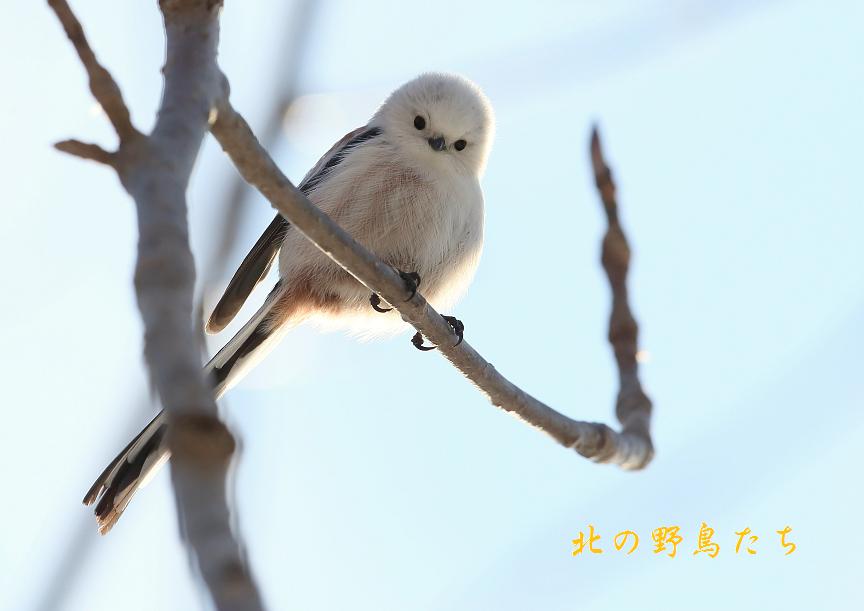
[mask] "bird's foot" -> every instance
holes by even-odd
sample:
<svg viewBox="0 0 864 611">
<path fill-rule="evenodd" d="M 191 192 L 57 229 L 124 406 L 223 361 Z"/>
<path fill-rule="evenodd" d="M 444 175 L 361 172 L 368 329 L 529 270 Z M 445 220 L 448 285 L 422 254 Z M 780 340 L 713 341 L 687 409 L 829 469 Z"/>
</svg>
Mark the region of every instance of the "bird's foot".
<svg viewBox="0 0 864 611">
<path fill-rule="evenodd" d="M 376 293 L 372 293 L 370 299 L 370 304 L 374 310 L 380 313 L 386 313 L 392 310 L 394 308 L 384 308 L 380 306 L 381 302 L 380 297 Z"/>
<path fill-rule="evenodd" d="M 464 334 L 464 324 L 458 319 L 452 316 L 442 316 L 449 323 L 458 339 L 454 347 L 462 343 Z M 433 350 L 438 346 L 425 346 L 422 334 L 418 331 L 412 338 L 411 342 L 418 350 L 425 351 Z"/>
<path fill-rule="evenodd" d="M 421 279 L 418 273 L 414 272 L 406 272 L 397 269 L 396 270 L 405 283 L 410 295 L 406 301 L 410 301 L 416 293 L 421 283 Z M 377 294 L 373 293 L 370 297 L 370 304 L 375 311 L 382 313 L 386 313 L 392 310 L 394 308 L 386 308 L 379 306 L 382 302 L 380 298 Z"/>
</svg>

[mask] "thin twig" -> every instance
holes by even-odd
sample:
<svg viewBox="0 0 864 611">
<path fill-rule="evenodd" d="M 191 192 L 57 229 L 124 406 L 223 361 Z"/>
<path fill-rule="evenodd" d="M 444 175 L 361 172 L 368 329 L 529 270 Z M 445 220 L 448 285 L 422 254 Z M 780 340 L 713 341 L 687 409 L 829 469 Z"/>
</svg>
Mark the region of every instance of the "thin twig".
<svg viewBox="0 0 864 611">
<path fill-rule="evenodd" d="M 87 72 L 89 79 L 89 87 L 95 99 L 100 105 L 109 119 L 121 140 L 130 138 L 138 134 L 131 122 L 130 114 L 119 88 L 110 73 L 99 63 L 86 38 L 80 23 L 65 0 L 48 0 L 49 5 L 57 15 L 69 39 L 75 47 L 77 53 Z"/>
<path fill-rule="evenodd" d="M 97 62 L 78 22 L 65 0 L 48 0 L 76 48 L 89 77 L 91 89 L 117 131 L 121 142 L 113 166 L 136 204 L 139 232 L 138 256 L 135 274 L 135 290 L 145 329 L 145 358 L 148 370 L 169 418 L 168 445 L 173 457 L 171 473 L 181 533 L 218 610 L 263 609 L 261 599 L 232 529 L 226 490 L 226 476 L 236 445 L 233 436 L 219 419 L 210 387 L 203 377 L 196 347 L 192 313 L 194 265 L 189 245 L 185 194 L 193 165 L 203 139 L 214 100 L 223 94 L 224 83 L 216 65 L 221 0 L 160 0 L 167 40 L 164 91 L 156 125 L 148 137 L 134 129 L 120 92 L 107 70 Z M 62 145 L 71 152 L 102 156 L 85 144 Z"/>
<path fill-rule="evenodd" d="M 107 151 L 98 145 L 90 143 L 86 143 L 73 139 L 62 141 L 54 144 L 56 149 L 62 152 L 85 159 L 92 160 L 113 167 L 115 161 L 114 154 Z"/>
<path fill-rule="evenodd" d="M 399 275 L 351 237 L 313 204 L 289 181 L 258 142 L 245 120 L 235 111 L 226 98 L 219 103 L 216 120 L 210 125 L 212 132 L 246 181 L 255 186 L 276 209 L 320 249 L 375 293 L 397 308 L 403 318 L 439 347 L 439 351 L 487 396 L 494 405 L 517 416 L 551 436 L 561 444 L 595 461 L 617 464 L 626 469 L 640 469 L 650 461 L 653 453 L 648 427 L 648 418 L 641 409 L 620 409 L 622 402 L 629 406 L 634 370 L 623 368 L 618 413 L 626 416 L 622 421 L 623 429 L 620 434 L 604 424 L 577 421 L 563 415 L 523 391 L 501 375 L 465 341 L 459 342 L 450 325 L 417 293 L 412 297 Z M 613 285 L 613 294 L 627 300 L 623 289 L 623 277 L 615 276 L 621 283 Z"/>
</svg>

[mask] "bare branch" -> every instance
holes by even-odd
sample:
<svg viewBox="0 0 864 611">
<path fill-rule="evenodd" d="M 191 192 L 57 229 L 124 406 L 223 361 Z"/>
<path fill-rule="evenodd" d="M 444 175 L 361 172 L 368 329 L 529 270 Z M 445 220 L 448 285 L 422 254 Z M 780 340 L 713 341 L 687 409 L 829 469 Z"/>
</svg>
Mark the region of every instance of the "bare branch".
<svg viewBox="0 0 864 611">
<path fill-rule="evenodd" d="M 119 88 L 110 73 L 99 63 L 86 38 L 80 23 L 65 0 L 48 0 L 49 5 L 57 15 L 68 37 L 74 46 L 87 72 L 89 79 L 89 87 L 94 97 L 104 110 L 121 140 L 132 137 L 138 134 L 131 122 L 130 115 Z"/>
<path fill-rule="evenodd" d="M 412 297 L 398 274 L 352 238 L 314 205 L 288 180 L 261 146 L 245 121 L 226 100 L 219 101 L 216 119 L 211 125 L 212 132 L 246 181 L 256 187 L 278 211 L 319 248 L 370 289 L 398 309 L 403 318 L 436 344 L 442 354 L 486 395 L 495 406 L 512 413 L 548 434 L 560 443 L 595 461 L 617 464 L 626 469 L 640 469 L 650 462 L 653 452 L 648 431 L 648 417 L 642 417 L 643 411 L 629 408 L 632 391 L 631 369 L 623 370 L 618 413 L 627 415 L 622 433 L 618 433 L 604 424 L 582 422 L 566 417 L 523 391 L 501 375 L 465 341 L 459 344 L 449 324 L 417 293 Z M 623 275 L 618 290 L 613 283 L 613 294 L 623 295 Z"/>
<path fill-rule="evenodd" d="M 650 422 L 652 403 L 643 390 L 638 375 L 637 353 L 638 349 L 638 326 L 629 305 L 626 281 L 630 258 L 630 249 L 619 219 L 615 184 L 610 170 L 604 159 L 598 130 L 595 126 L 592 130 L 590 145 L 591 160 L 597 187 L 607 217 L 608 227 L 603 242 L 601 259 L 612 289 L 612 308 L 608 336 L 614 352 L 619 373 L 619 391 L 616 409 L 616 415 L 624 431 L 644 440 L 647 447 L 646 463 L 651 459 L 653 452 L 650 435 Z"/>
<path fill-rule="evenodd" d="M 192 312 L 194 263 L 189 246 L 185 194 L 192 168 L 207 129 L 207 123 L 214 100 L 222 94 L 223 83 L 216 64 L 220 0 L 160 0 L 167 38 L 164 92 L 154 132 L 147 137 L 133 128 L 116 84 L 96 60 L 78 22 L 65 0 L 49 0 L 76 48 L 90 78 L 91 89 L 107 113 L 121 140 L 113 165 L 127 191 L 135 199 L 139 230 L 138 258 L 135 274 L 136 293 L 145 329 L 145 358 L 154 384 L 169 418 L 168 443 L 173 457 L 171 471 L 181 532 L 218 610 L 264 609 L 241 549 L 232 532 L 226 489 L 227 471 L 236 445 L 230 432 L 219 419 L 211 388 L 204 378 L 197 353 Z M 99 156 L 89 144 L 67 144 L 64 148 Z"/>
<path fill-rule="evenodd" d="M 55 143 L 55 148 L 60 151 L 82 158 L 98 162 L 113 167 L 115 162 L 114 155 L 96 144 L 86 143 L 74 139 L 70 139 Z"/>
</svg>

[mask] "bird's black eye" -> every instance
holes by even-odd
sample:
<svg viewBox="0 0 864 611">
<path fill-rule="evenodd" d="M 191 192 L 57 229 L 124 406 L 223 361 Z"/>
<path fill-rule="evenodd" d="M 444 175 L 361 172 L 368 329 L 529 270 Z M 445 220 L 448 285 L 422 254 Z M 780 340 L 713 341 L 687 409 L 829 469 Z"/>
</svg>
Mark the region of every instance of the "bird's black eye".
<svg viewBox="0 0 864 611">
<path fill-rule="evenodd" d="M 414 121 L 414 125 L 417 130 L 422 130 L 426 127 L 426 122 L 424 118 L 423 117 L 419 115 L 415 117 Z"/>
<path fill-rule="evenodd" d="M 467 143 L 464 139 L 461 139 L 454 142 L 454 147 L 457 151 L 461 151 L 465 148 Z"/>
</svg>

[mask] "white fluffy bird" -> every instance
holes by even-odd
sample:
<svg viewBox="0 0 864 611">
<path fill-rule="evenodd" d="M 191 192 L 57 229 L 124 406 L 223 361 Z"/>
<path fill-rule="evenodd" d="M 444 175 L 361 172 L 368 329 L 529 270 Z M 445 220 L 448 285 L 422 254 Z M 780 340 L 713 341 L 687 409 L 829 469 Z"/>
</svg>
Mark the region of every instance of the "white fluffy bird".
<svg viewBox="0 0 864 611">
<path fill-rule="evenodd" d="M 420 275 L 424 297 L 438 309 L 451 307 L 466 289 L 476 270 L 483 242 L 483 199 L 480 183 L 493 137 L 494 121 L 490 103 L 478 87 L 463 77 L 431 72 L 418 77 L 392 92 L 366 126 L 350 132 L 330 149 L 300 183 L 299 189 L 359 242 L 407 276 Z M 259 310 L 204 368 L 212 378 L 216 399 L 230 388 L 277 343 L 285 332 L 307 319 L 361 333 L 376 333 L 405 327 L 395 312 L 383 316 L 372 309 L 368 290 L 277 215 L 241 264 L 207 323 L 208 332 L 219 332 L 233 319 L 251 292 L 265 276 L 277 254 L 280 278 Z M 107 467 L 84 497 L 88 506 L 99 498 L 95 511 L 101 533 L 111 530 L 135 492 L 170 455 L 165 442 L 165 415 L 161 411 Z"/>
</svg>

